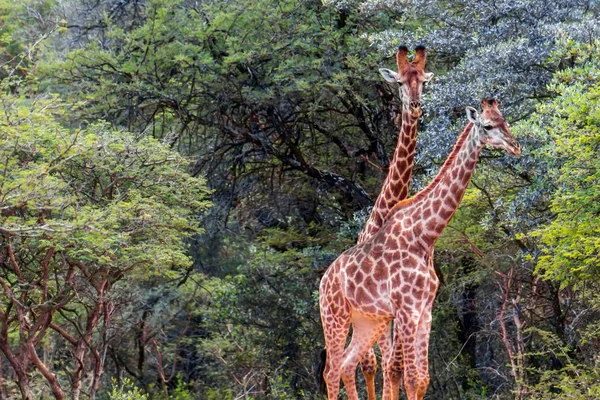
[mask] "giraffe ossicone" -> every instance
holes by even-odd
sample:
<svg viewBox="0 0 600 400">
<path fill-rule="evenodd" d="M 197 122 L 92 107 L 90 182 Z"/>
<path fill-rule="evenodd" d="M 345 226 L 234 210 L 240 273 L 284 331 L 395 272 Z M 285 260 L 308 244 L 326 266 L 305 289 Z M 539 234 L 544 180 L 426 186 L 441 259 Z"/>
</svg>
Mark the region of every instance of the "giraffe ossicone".
<svg viewBox="0 0 600 400">
<path fill-rule="evenodd" d="M 393 343 L 394 351 L 400 351 L 403 361 L 403 377 L 406 394 L 409 400 L 423 399 L 429 383 L 428 364 L 428 350 L 432 307 L 439 282 L 434 270 L 432 257 L 434 244 L 450 221 L 461 201 L 484 145 L 502 149 L 517 156 L 521 150 L 498 108 L 498 101 L 491 99 L 482 100 L 482 114 L 471 108 L 466 109 L 469 122 L 440 171 L 429 185 L 410 199 L 401 201 L 393 207 L 386 222 L 374 236 L 341 254 L 327 270 L 321 281 L 319 302 L 328 356 L 324 375 L 330 400 L 337 399 L 341 376 L 350 400 L 358 400 L 355 382 L 355 370 L 358 363 L 373 344 L 388 328 L 389 323 L 393 320 L 397 330 L 403 333 Z M 349 347 L 344 348 L 350 324 L 354 327 Z M 397 393 L 386 392 L 383 399 L 396 399 Z"/>
</svg>

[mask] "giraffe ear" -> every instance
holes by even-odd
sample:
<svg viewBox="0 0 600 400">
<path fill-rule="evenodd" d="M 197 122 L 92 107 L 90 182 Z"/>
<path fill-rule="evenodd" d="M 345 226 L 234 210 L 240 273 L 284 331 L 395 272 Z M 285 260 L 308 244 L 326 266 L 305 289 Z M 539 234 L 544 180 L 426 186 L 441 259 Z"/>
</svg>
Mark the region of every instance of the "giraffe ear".
<svg viewBox="0 0 600 400">
<path fill-rule="evenodd" d="M 432 73 L 425 73 L 424 80 L 424 82 L 428 82 L 433 78 L 434 74 Z"/>
<path fill-rule="evenodd" d="M 469 107 L 466 107 L 466 112 L 468 120 L 474 124 L 480 124 L 479 115 L 478 111 L 475 108 L 471 107 L 467 106 Z"/>
<path fill-rule="evenodd" d="M 397 73 L 389 69 L 385 68 L 380 68 L 379 71 L 380 73 L 387 82 L 397 82 L 396 77 L 397 77 Z"/>
</svg>

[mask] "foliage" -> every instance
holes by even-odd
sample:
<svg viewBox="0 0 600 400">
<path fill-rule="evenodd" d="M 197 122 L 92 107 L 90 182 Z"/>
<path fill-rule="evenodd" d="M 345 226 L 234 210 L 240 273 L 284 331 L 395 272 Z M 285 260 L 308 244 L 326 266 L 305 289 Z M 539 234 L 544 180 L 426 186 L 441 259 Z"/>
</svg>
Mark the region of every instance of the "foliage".
<svg viewBox="0 0 600 400">
<path fill-rule="evenodd" d="M 543 344 L 542 351 L 554 352 L 561 355 L 566 361 L 562 368 L 552 369 L 541 369 L 535 372 L 539 377 L 539 381 L 534 385 L 532 385 L 529 391 L 530 398 L 539 399 L 543 398 L 560 399 L 567 399 L 571 398 L 584 399 L 594 399 L 598 397 L 599 368 L 597 359 L 592 360 L 588 363 L 580 363 L 568 356 L 572 352 L 567 347 L 561 346 L 561 340 L 547 332 L 537 332 Z M 598 336 L 596 331 L 592 336 L 597 340 Z M 590 329 L 585 329 L 589 331 L 585 335 L 589 337 Z M 531 330 L 535 331 L 535 327 Z"/>
<path fill-rule="evenodd" d="M 193 173 L 207 173 L 210 185 L 226 198 L 253 197 L 277 210 L 278 196 L 292 197 L 311 217 L 312 199 L 295 199 L 297 187 L 314 194 L 309 197 L 329 196 L 331 186 L 342 192 L 346 212 L 349 203 L 369 204 L 370 196 L 362 187 L 356 172 L 365 169 L 365 160 L 358 157 L 372 155 L 375 161 L 388 162 L 382 145 L 394 145 L 393 126 L 389 118 L 388 105 L 374 90 L 365 90 L 379 80 L 380 55 L 354 34 L 376 24 L 382 27 L 389 17 L 364 19 L 356 13 L 340 13 L 322 8 L 319 2 L 300 0 L 276 1 L 263 0 L 250 3 L 212 1 L 202 3 L 197 9 L 184 2 L 150 1 L 146 6 L 144 23 L 130 31 L 109 22 L 103 34 L 104 40 L 92 41 L 43 67 L 50 88 L 66 94 L 75 101 L 87 101 L 86 118 L 99 117 L 126 128 L 161 138 L 185 154 L 193 154 L 197 159 Z M 284 176 L 280 192 L 278 177 Z"/>
<path fill-rule="evenodd" d="M 547 371 L 542 378 L 542 383 L 532 391 L 531 399 L 550 399 L 557 400 L 578 398 L 576 399 L 589 400 L 596 399 L 600 394 L 598 390 L 600 379 L 598 375 L 598 366 L 594 369 L 589 370 L 580 366 L 574 366 L 557 371 Z"/>
<path fill-rule="evenodd" d="M 9 289 L 0 299 L 5 331 L 0 372 L 13 383 L 0 386 L 0 397 L 16 397 L 16 384 L 26 383 L 33 397 L 57 388 L 73 397 L 124 398 L 316 398 L 315 361 L 323 343 L 317 305 L 318 281 L 332 259 L 353 244 L 382 182 L 396 138 L 397 88 L 383 83 L 375 69 L 395 64 L 389 56 L 398 45 L 427 45 L 427 69 L 436 75 L 424 91 L 425 116 L 420 127 L 413 190 L 423 187 L 436 172 L 464 124 L 464 107 L 492 94 L 503 101 L 501 108 L 523 148 L 522 157 L 508 159 L 493 151 L 484 152 L 458 212 L 436 247 L 435 265 L 443 283 L 436 301 L 430 355 L 431 382 L 428 399 L 593 398 L 598 374 L 598 188 L 598 1 L 447 1 L 434 0 L 368 1 L 259 0 L 254 2 L 163 0 L 29 0 L 22 2 L 0 2 L 4 20 L 0 45 L 24 61 L 19 67 L 0 54 L 5 67 L 1 119 L 0 277 Z M 209 187 L 213 206 L 206 211 Z M 123 385 L 108 385 L 116 376 Z"/>
<path fill-rule="evenodd" d="M 562 53 L 560 58 L 555 51 L 566 33 L 574 41 L 589 42 L 590 38 L 599 37 L 598 2 L 585 0 L 554 0 L 550 8 L 545 0 L 487 0 L 475 2 L 468 1 L 418 0 L 401 1 L 376 0 L 367 2 L 351 1 L 347 3 L 361 5 L 365 11 L 376 15 L 384 7 L 403 11 L 403 16 L 387 29 L 369 34 L 368 39 L 382 50 L 389 54 L 400 44 L 423 44 L 433 53 L 429 66 L 442 71 L 432 83 L 424 103 L 430 117 L 420 136 L 422 145 L 418 145 L 417 163 L 434 174 L 455 141 L 455 122 L 464 122 L 464 106 L 478 104 L 483 97 L 495 97 L 502 100 L 502 112 L 510 122 L 525 119 L 536 105 L 554 95 L 548 86 L 554 73 L 572 65 L 571 55 Z M 519 169 L 526 171 L 532 167 L 532 162 L 527 156 L 517 160 L 504 156 L 495 161 L 508 171 Z M 416 180 L 418 184 L 424 185 L 428 182 Z"/>
<path fill-rule="evenodd" d="M 67 341 L 59 346 L 73 346 L 73 359 L 66 358 L 59 363 L 58 373 L 71 375 L 73 393 L 80 391 L 83 370 L 77 367 L 77 360 L 98 353 L 108 345 L 113 313 L 118 312 L 127 300 L 123 291 L 131 281 L 142 282 L 175 277 L 179 270 L 190 265 L 186 239 L 199 232 L 197 214 L 208 207 L 206 187 L 201 179 L 190 177 L 185 171 L 187 160 L 151 138 L 136 139 L 129 133 L 109 129 L 106 123 L 97 123 L 75 130 L 63 128 L 53 116 L 65 111 L 66 106 L 54 97 L 28 98 L 10 95 L 5 89 L 0 114 L 3 130 L 0 146 L 2 165 L 0 179 L 1 202 L 2 268 L 0 280 L 5 294 L 1 302 L 2 351 L 15 369 L 24 368 L 18 375 L 23 396 L 27 396 L 26 367 L 31 362 L 46 377 L 55 395 L 60 398 L 62 377 L 57 379 L 31 349 L 43 341 L 51 328 Z M 97 358 L 93 382 L 89 391 L 97 391 L 102 368 Z"/>
<path fill-rule="evenodd" d="M 52 9 L 56 5 L 56 0 L 25 0 L 17 2 L 9 0 L 1 0 L 0 8 L 0 78 L 16 74 L 22 77 L 26 76 L 28 70 L 32 65 L 42 41 L 56 29 L 57 23 L 53 17 Z"/>
<path fill-rule="evenodd" d="M 543 369 L 536 365 L 534 373 L 540 378 L 531 389 L 532 398 L 596 398 L 598 371 L 597 358 L 589 355 L 597 353 L 598 334 L 597 321 L 600 310 L 600 303 L 597 296 L 598 284 L 597 275 L 598 233 L 597 190 L 598 112 L 599 96 L 598 77 L 599 69 L 597 40 L 590 43 L 577 42 L 564 38 L 562 48 L 571 54 L 575 66 L 556 74 L 550 87 L 558 95 L 555 99 L 537 108 L 528 125 L 546 144 L 539 149 L 538 156 L 548 160 L 549 179 L 553 184 L 549 204 L 554 217 L 550 223 L 539 226 L 533 233 L 541 242 L 541 253 L 533 255 L 537 258 L 536 273 L 545 279 L 554 282 L 562 288 L 561 297 L 558 301 L 563 310 L 561 317 L 566 328 L 558 336 L 546 331 L 535 332 L 540 338 L 532 348 L 536 350 L 536 355 L 541 353 L 552 354 L 557 361 L 555 368 Z"/>
<path fill-rule="evenodd" d="M 148 400 L 149 396 L 146 394 L 144 394 L 142 390 L 134 385 L 128 378 L 125 378 L 122 383 L 118 385 L 113 380 L 113 385 L 111 390 L 108 394 L 108 398 L 111 400 Z"/>
<path fill-rule="evenodd" d="M 2 150 L 3 168 L 2 189 L 5 194 L 3 205 L 3 232 L 16 242 L 33 241 L 27 248 L 44 250 L 51 247 L 64 252 L 67 256 L 99 269 L 127 270 L 133 267 L 141 268 L 148 273 L 168 273 L 164 266 L 179 268 L 187 266 L 189 261 L 182 243 L 181 233 L 189 235 L 197 231 L 191 218 L 208 204 L 203 199 L 207 194 L 200 179 L 187 177 L 183 171 L 187 161 L 151 138 L 136 140 L 132 135 L 119 131 L 109 131 L 106 124 L 99 123 L 73 132 L 63 128 L 44 110 L 62 106 L 51 100 L 32 101 L 29 105 L 22 99 L 4 99 L 2 118 L 5 125 Z"/>
<path fill-rule="evenodd" d="M 600 197 L 600 166 L 597 155 L 600 147 L 600 86 L 597 82 L 600 78 L 600 65 L 598 61 L 598 41 L 584 49 L 593 61 L 564 73 L 558 75 L 552 89 L 560 95 L 551 103 L 541 109 L 539 119 L 547 122 L 550 126 L 545 130 L 552 145 L 540 150 L 550 152 L 555 159 L 555 167 L 551 172 L 557 189 L 552 198 L 552 212 L 557 215 L 553 222 L 538 231 L 545 246 L 545 254 L 540 257 L 538 269 L 544 276 L 558 281 L 563 285 L 579 285 L 598 282 L 600 243 L 600 222 L 598 206 Z"/>
</svg>

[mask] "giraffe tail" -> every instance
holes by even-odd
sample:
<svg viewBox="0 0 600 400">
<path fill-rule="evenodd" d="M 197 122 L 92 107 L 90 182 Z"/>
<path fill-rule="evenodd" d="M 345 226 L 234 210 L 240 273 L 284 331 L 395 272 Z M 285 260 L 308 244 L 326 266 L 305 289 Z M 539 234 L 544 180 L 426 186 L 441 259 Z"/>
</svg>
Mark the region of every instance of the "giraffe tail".
<svg viewBox="0 0 600 400">
<path fill-rule="evenodd" d="M 326 383 L 324 377 L 324 373 L 326 364 L 327 356 L 327 352 L 325 348 L 320 352 L 320 360 L 317 368 L 316 377 L 318 387 L 320 393 L 326 395 L 327 391 Z"/>
</svg>

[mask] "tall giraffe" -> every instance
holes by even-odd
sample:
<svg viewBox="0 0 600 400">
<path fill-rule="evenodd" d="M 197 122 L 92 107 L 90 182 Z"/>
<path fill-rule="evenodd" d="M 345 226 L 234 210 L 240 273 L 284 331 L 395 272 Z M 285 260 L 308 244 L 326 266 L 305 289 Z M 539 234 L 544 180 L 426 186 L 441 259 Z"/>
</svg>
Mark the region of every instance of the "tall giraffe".
<svg viewBox="0 0 600 400">
<path fill-rule="evenodd" d="M 433 73 L 425 73 L 426 51 L 422 45 L 415 48 L 415 57 L 411 63 L 407 59 L 408 51 L 407 47 L 401 46 L 396 53 L 396 58 L 398 73 L 382 67 L 379 71 L 387 82 L 394 82 L 400 85 L 399 91 L 402 102 L 402 122 L 394 155 L 380 193 L 375 203 L 368 220 L 358 238 L 357 243 L 361 243 L 366 241 L 379 231 L 386 220 L 390 209 L 400 201 L 407 198 L 412 171 L 417 140 L 417 127 L 419 119 L 422 115 L 421 101 L 423 84 L 431 80 Z M 377 367 L 377 362 L 374 350 L 370 348 L 360 364 L 367 386 L 368 400 L 376 400 L 375 387 L 375 375 Z M 391 332 L 387 331 L 378 342 L 384 355 L 391 350 Z M 388 374 L 385 365 L 385 359 L 390 357 L 384 356 L 384 387 L 388 386 Z"/>
<path fill-rule="evenodd" d="M 411 198 L 401 201 L 393 207 L 383 227 L 370 239 L 353 247 L 338 257 L 325 273 L 320 284 L 320 310 L 328 355 L 325 376 L 329 399 L 338 399 L 340 375 L 350 400 L 358 400 L 355 384 L 355 370 L 358 363 L 379 336 L 385 331 L 392 320 L 401 333 L 394 344 L 394 349 L 401 348 L 403 359 L 404 384 L 408 400 L 422 400 L 429 384 L 428 363 L 428 347 L 433 300 L 439 284 L 431 258 L 434 244 L 450 221 L 461 201 L 479 158 L 479 154 L 485 144 L 502 149 L 514 155 L 520 154 L 520 148 L 498 108 L 498 101 L 482 100 L 482 114 L 467 106 L 467 116 L 470 121 L 438 174 L 426 188 Z M 350 324 L 354 327 L 351 342 L 344 351 L 344 347 Z M 393 398 L 394 394 L 384 392 L 384 399 Z"/>
</svg>

